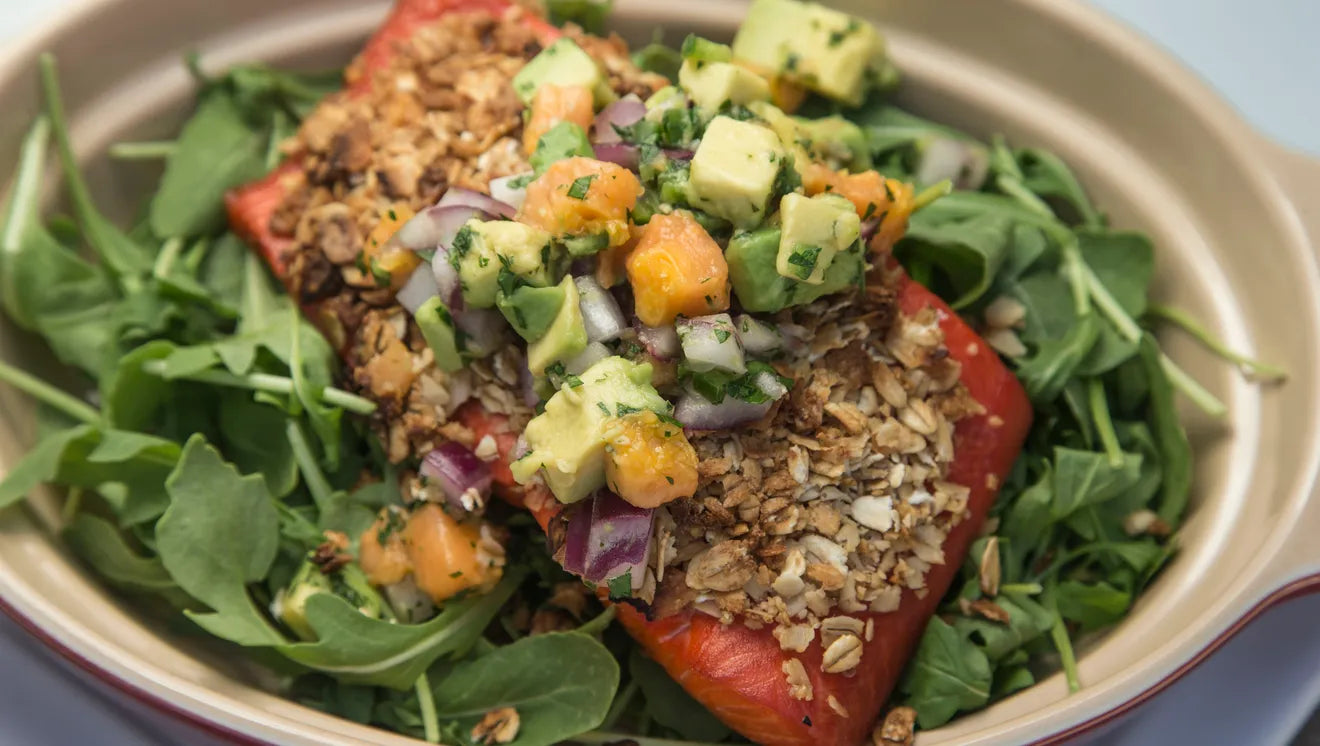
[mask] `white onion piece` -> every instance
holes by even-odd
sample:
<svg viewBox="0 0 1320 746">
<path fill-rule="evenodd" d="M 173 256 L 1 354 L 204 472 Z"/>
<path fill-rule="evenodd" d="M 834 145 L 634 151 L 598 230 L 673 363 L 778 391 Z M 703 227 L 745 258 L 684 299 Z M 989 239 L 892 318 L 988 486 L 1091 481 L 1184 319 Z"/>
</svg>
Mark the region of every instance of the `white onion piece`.
<svg viewBox="0 0 1320 746">
<path fill-rule="evenodd" d="M 467 189 L 456 187 L 450 187 L 437 204 L 437 208 L 456 206 L 470 207 L 490 215 L 511 219 L 516 215 L 516 210 L 508 204 L 482 193 Z"/>
<path fill-rule="evenodd" d="M 634 94 L 630 94 L 608 105 L 595 117 L 593 125 L 593 142 L 600 144 L 616 143 L 621 142 L 621 137 L 614 127 L 626 127 L 634 124 L 642 119 L 647 112 L 646 107 L 639 97 Z"/>
<path fill-rule="evenodd" d="M 781 398 L 788 393 L 788 389 L 777 376 L 769 372 L 762 371 L 753 380 L 754 385 L 763 393 L 770 397 L 771 401 L 775 401 Z"/>
<path fill-rule="evenodd" d="M 459 312 L 451 310 L 456 326 L 465 333 L 466 351 L 476 357 L 486 357 L 504 346 L 508 325 L 502 314 L 493 309 L 469 308 Z"/>
<path fill-rule="evenodd" d="M 757 388 L 769 398 L 766 402 L 754 403 L 731 397 L 727 397 L 718 404 L 712 403 L 702 395 L 692 390 L 686 390 L 675 405 L 674 417 L 689 430 L 727 430 L 758 421 L 767 415 L 775 402 L 787 394 L 788 390 L 778 378 L 769 372 L 762 372 L 753 379 Z"/>
<path fill-rule="evenodd" d="M 452 312 L 462 310 L 461 282 L 457 269 L 450 263 L 450 250 L 446 247 L 439 247 L 436 252 L 431 263 L 431 270 L 440 296 Z"/>
<path fill-rule="evenodd" d="M 389 239 L 389 243 L 413 251 L 429 250 L 452 245 L 453 239 L 469 219 L 483 217 L 485 213 L 473 207 L 455 205 L 445 206 L 438 205 L 422 211 L 408 221 Z"/>
<path fill-rule="evenodd" d="M 520 210 L 526 198 L 526 185 L 514 188 L 510 183 L 515 180 L 528 181 L 531 176 L 531 172 L 498 178 L 491 180 L 490 185 L 491 196 L 500 202 L 508 205 L 516 211 Z"/>
<path fill-rule="evenodd" d="M 433 600 L 417 586 L 413 577 L 410 573 L 400 582 L 386 586 L 382 589 L 389 605 L 401 622 L 408 624 L 420 623 L 433 616 L 436 610 Z"/>
<path fill-rule="evenodd" d="M 755 355 L 767 355 L 776 352 L 783 347 L 783 337 L 777 327 L 757 319 L 747 314 L 740 314 L 735 321 L 735 327 L 739 341 L 746 352 Z"/>
<path fill-rule="evenodd" d="M 428 265 L 422 264 L 416 268 L 396 294 L 396 300 L 411 314 L 415 315 L 418 309 L 431 298 L 441 294 L 433 273 Z"/>
<path fill-rule="evenodd" d="M 646 348 L 649 354 L 660 360 L 672 360 L 681 354 L 681 345 L 677 331 L 674 326 L 652 327 L 643 325 L 639 322 L 636 326 L 637 335 L 639 340 Z"/>
<path fill-rule="evenodd" d="M 736 374 L 745 373 L 746 367 L 743 350 L 736 334 L 732 320 L 727 312 L 705 316 L 679 320 L 676 326 L 684 355 L 690 368 L 698 372 L 721 370 Z"/>
<path fill-rule="evenodd" d="M 989 165 L 989 155 L 981 145 L 952 138 L 939 137 L 928 141 L 920 155 L 915 177 L 917 182 L 924 185 L 934 184 L 947 179 L 952 181 L 956 189 L 979 189 L 985 179 Z"/>
<path fill-rule="evenodd" d="M 581 353 L 563 362 L 566 370 L 569 374 L 578 375 L 584 372 L 594 364 L 612 355 L 611 351 L 603 343 L 594 341 L 589 343 Z"/>
<path fill-rule="evenodd" d="M 604 342 L 618 338 L 627 326 L 624 316 L 615 298 L 592 277 L 588 275 L 573 278 L 579 294 L 579 306 L 588 340 L 592 342 Z"/>
</svg>

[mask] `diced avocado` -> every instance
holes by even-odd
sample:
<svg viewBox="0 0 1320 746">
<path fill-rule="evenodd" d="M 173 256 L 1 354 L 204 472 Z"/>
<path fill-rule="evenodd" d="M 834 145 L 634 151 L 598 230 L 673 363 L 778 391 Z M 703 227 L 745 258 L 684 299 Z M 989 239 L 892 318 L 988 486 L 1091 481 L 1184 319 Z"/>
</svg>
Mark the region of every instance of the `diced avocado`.
<svg viewBox="0 0 1320 746">
<path fill-rule="evenodd" d="M 274 608 L 279 619 L 302 640 L 315 641 L 318 636 L 306 616 L 306 607 L 310 598 L 319 593 L 327 593 L 340 596 L 368 617 L 380 619 L 383 604 L 380 596 L 370 584 L 358 564 L 349 563 L 329 574 L 325 573 L 315 564 L 309 560 L 303 562 L 287 589 L 283 590 L 277 598 Z"/>
<path fill-rule="evenodd" d="M 685 60 L 679 72 L 679 82 L 694 103 L 709 115 L 713 115 L 725 104 L 745 105 L 755 101 L 768 101 L 771 96 L 769 83 L 759 75 L 738 65 L 727 62 L 705 62 L 694 60 Z"/>
<path fill-rule="evenodd" d="M 610 239 L 608 233 L 603 231 L 598 233 L 564 237 L 560 240 L 565 249 L 571 257 L 582 257 L 593 256 L 608 247 Z"/>
<path fill-rule="evenodd" d="M 841 196 L 827 193 L 809 197 L 791 192 L 782 198 L 779 212 L 782 232 L 776 266 L 780 275 L 813 285 L 823 284 L 825 273 L 836 255 L 852 246 L 860 237 L 860 220 L 852 203 Z"/>
<path fill-rule="evenodd" d="M 512 79 L 515 92 L 524 104 L 530 104 L 538 88 L 545 84 L 585 87 L 592 90 L 596 105 L 601 106 L 613 100 L 614 96 L 600 67 L 595 60 L 569 38 L 561 37 L 530 60 Z"/>
<path fill-rule="evenodd" d="M 745 310 L 755 312 L 775 312 L 791 306 L 803 304 L 860 285 L 866 268 L 864 249 L 860 242 L 855 243 L 845 251 L 837 255 L 826 270 L 821 285 L 811 285 L 780 276 L 776 268 L 782 231 L 777 227 L 767 226 L 754 231 L 735 234 L 730 241 L 726 253 L 733 290 L 740 304 Z"/>
<path fill-rule="evenodd" d="M 688 98 L 679 88 L 671 85 L 660 89 L 646 100 L 647 118 L 657 122 L 664 111 L 676 108 L 687 108 Z"/>
<path fill-rule="evenodd" d="M 804 146 L 809 141 L 798 120 L 788 115 L 771 103 L 764 101 L 758 101 L 748 104 L 748 109 L 776 133 L 784 150 L 793 157 L 795 165 L 809 163 L 812 159 Z"/>
<path fill-rule="evenodd" d="M 795 118 L 801 133 L 807 142 L 806 146 L 818 159 L 831 161 L 852 166 L 852 170 L 869 170 L 872 166 L 870 148 L 865 135 L 858 125 L 838 115 L 815 119 Z"/>
<path fill-rule="evenodd" d="M 471 218 L 454 239 L 451 258 L 458 270 L 465 303 L 475 308 L 488 308 L 495 305 L 496 295 L 502 284 L 501 276 L 507 273 L 515 276 L 518 284 L 527 284 L 539 287 L 549 286 L 555 281 L 557 263 L 550 235 L 543 230 L 515 221 L 485 221 Z"/>
<path fill-rule="evenodd" d="M 854 105 L 861 104 L 868 81 L 876 78 L 885 67 L 884 42 L 872 25 L 850 15 L 813 3 L 796 0 L 754 0 L 736 36 L 732 47 L 735 58 L 767 68 L 792 79 L 825 96 Z"/>
<path fill-rule="evenodd" d="M 588 340 L 579 305 L 579 294 L 571 276 L 565 276 L 557 287 L 563 291 L 563 300 L 553 320 L 540 338 L 528 345 L 527 357 L 529 369 L 536 375 L 541 375 L 545 369 L 557 361 L 565 360 L 579 354 L 586 348 Z"/>
<path fill-rule="evenodd" d="M 680 48 L 680 56 L 684 61 L 705 62 L 729 62 L 734 57 L 730 45 L 715 42 L 690 33 L 685 39 Z"/>
<path fill-rule="evenodd" d="M 507 295 L 501 292 L 497 299 L 497 307 L 516 332 L 526 341 L 531 342 L 542 338 L 554 320 L 563 304 L 565 295 L 561 286 L 542 287 L 522 286 Z"/>
<path fill-rule="evenodd" d="M 727 219 L 739 228 L 752 228 L 766 217 L 767 202 L 773 192 L 785 158 L 785 153 L 776 134 L 764 126 L 718 115 L 711 121 L 691 162 L 690 173 L 690 189 L 693 205 L 713 214 Z"/>
<path fill-rule="evenodd" d="M 540 137 L 536 147 L 529 160 L 535 175 L 539 176 L 553 163 L 575 156 L 594 157 L 594 150 L 585 131 L 576 123 L 564 121 L 557 124 Z"/>
<path fill-rule="evenodd" d="M 544 412 L 531 420 L 523 430 L 529 453 L 510 465 L 514 478 L 524 485 L 539 470 L 543 469 L 546 483 L 561 502 L 570 503 L 583 499 L 605 484 L 605 458 L 609 427 L 617 418 L 636 411 L 649 410 L 667 414 L 670 407 L 651 384 L 651 366 L 612 356 L 595 363 L 579 376 L 580 385 L 567 384 L 547 400 Z"/>
<path fill-rule="evenodd" d="M 464 354 L 465 346 L 462 333 L 456 327 L 449 310 L 438 295 L 429 299 L 420 306 L 414 315 L 415 320 L 433 354 L 437 367 L 448 372 L 458 371 L 464 367 Z"/>
</svg>

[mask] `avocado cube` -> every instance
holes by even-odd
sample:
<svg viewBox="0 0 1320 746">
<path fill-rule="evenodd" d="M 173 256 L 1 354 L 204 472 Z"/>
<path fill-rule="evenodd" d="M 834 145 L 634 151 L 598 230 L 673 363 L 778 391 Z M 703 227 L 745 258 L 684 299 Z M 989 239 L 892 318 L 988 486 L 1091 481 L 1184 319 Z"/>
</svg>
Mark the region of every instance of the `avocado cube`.
<svg viewBox="0 0 1320 746">
<path fill-rule="evenodd" d="M 274 607 L 275 615 L 302 640 L 315 642 L 317 635 L 307 616 L 307 604 L 311 597 L 321 593 L 337 595 L 343 598 L 365 615 L 372 618 L 380 618 L 383 607 L 381 597 L 372 587 L 360 567 L 354 563 L 348 564 L 328 575 L 322 572 L 320 567 L 308 560 L 301 565 L 287 588 L 278 594 Z"/>
<path fill-rule="evenodd" d="M 522 286 L 507 295 L 501 292 L 497 299 L 497 307 L 516 332 L 526 341 L 532 342 L 543 337 L 557 316 L 565 297 L 564 290 L 560 286 L 544 287 Z"/>
<path fill-rule="evenodd" d="M 454 372 L 463 368 L 465 363 L 464 356 L 465 346 L 462 332 L 457 329 L 449 310 L 438 295 L 427 300 L 419 307 L 414 315 L 414 319 L 433 354 L 437 367 L 448 372 Z"/>
<path fill-rule="evenodd" d="M 780 275 L 776 268 L 781 232 L 778 227 L 766 226 L 756 230 L 737 233 L 730 239 L 726 252 L 731 284 L 739 303 L 745 310 L 755 312 L 776 312 L 791 305 L 793 283 Z"/>
<path fill-rule="evenodd" d="M 738 65 L 727 62 L 705 62 L 687 59 L 679 70 L 679 82 L 694 103 L 709 114 L 716 112 L 725 104 L 745 105 L 754 101 L 768 101 L 771 97 L 770 84 L 759 75 Z"/>
<path fill-rule="evenodd" d="M 785 160 L 785 153 L 776 134 L 765 126 L 718 115 L 710 122 L 691 162 L 690 173 L 690 189 L 693 205 L 714 215 L 727 219 L 737 228 L 753 228 L 765 218 L 767 205 Z"/>
<path fill-rule="evenodd" d="M 572 276 L 565 276 L 557 287 L 563 292 L 563 299 L 553 320 L 539 339 L 528 344 L 527 357 L 529 369 L 534 375 L 542 375 L 547 368 L 556 362 L 568 359 L 580 353 L 586 348 L 588 340 L 579 305 L 579 295 Z"/>
<path fill-rule="evenodd" d="M 854 171 L 867 170 L 872 167 L 872 162 L 869 143 L 861 128 L 856 124 L 838 115 L 815 119 L 795 118 L 802 138 L 807 142 L 806 146 L 817 159 L 850 165 Z"/>
<path fill-rule="evenodd" d="M 884 42 L 872 25 L 850 15 L 813 3 L 796 0 L 754 0 L 732 44 L 735 58 L 767 68 L 792 79 L 825 96 L 853 105 L 861 104 L 868 80 L 884 67 Z"/>
<path fill-rule="evenodd" d="M 458 270 L 465 303 L 476 308 L 494 307 L 502 273 L 510 273 L 519 278 L 519 283 L 541 287 L 553 285 L 556 261 L 550 235 L 543 230 L 515 221 L 483 221 L 475 218 L 468 221 L 453 242 L 451 258 Z"/>
<path fill-rule="evenodd" d="M 531 420 L 523 430 L 529 452 L 509 466 L 516 481 L 525 484 L 538 470 L 543 471 L 546 484 L 561 502 L 570 503 L 579 501 L 605 485 L 605 461 L 608 432 L 616 419 L 630 412 L 649 410 L 668 414 L 669 406 L 651 384 L 651 366 L 612 356 L 596 362 L 580 375 L 580 383 L 562 388 L 550 397 L 543 412 Z"/>
<path fill-rule="evenodd" d="M 546 84 L 584 87 L 592 90 L 596 105 L 601 106 L 613 100 L 614 95 L 597 62 L 568 37 L 562 37 L 544 49 L 528 62 L 514 77 L 512 82 L 515 92 L 524 104 L 530 105 L 538 88 Z"/>
<path fill-rule="evenodd" d="M 852 203 L 841 196 L 826 193 L 812 197 L 791 193 L 784 196 L 780 203 L 780 217 L 782 233 L 775 267 L 781 276 L 818 286 L 823 283 L 825 273 L 836 255 L 852 246 L 860 238 L 860 220 Z"/>
</svg>

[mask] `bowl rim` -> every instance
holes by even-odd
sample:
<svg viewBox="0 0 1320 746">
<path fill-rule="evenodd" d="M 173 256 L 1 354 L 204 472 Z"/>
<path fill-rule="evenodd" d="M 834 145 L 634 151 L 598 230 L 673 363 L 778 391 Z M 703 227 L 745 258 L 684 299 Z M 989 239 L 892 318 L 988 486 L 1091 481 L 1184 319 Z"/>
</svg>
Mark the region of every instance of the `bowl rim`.
<svg viewBox="0 0 1320 746">
<path fill-rule="evenodd" d="M 1221 94 L 1159 44 L 1112 15 L 1083 1 L 1063 2 L 1056 0 L 1008 0 L 1067 28 L 1083 29 L 1093 43 L 1135 60 L 1153 76 L 1163 81 L 1180 102 L 1198 113 L 1248 179 L 1272 198 L 1270 207 L 1281 228 L 1299 238 L 1314 259 L 1316 244 L 1320 242 L 1320 211 L 1308 217 L 1281 185 L 1278 158 L 1260 158 L 1262 149 L 1290 152 L 1260 134 Z M 75 668 L 110 687 L 115 692 L 207 734 L 231 743 L 266 744 L 267 740 L 190 709 L 118 672 L 120 665 L 98 663 L 79 647 L 86 642 L 73 635 L 66 640 L 41 625 L 1 593 L 0 612 Z M 1267 610 L 1286 601 L 1320 591 L 1320 571 L 1264 579 L 1273 585 L 1238 612 L 1223 629 L 1176 667 L 1112 707 L 1061 730 L 1039 736 L 1032 744 L 1060 744 L 1097 729 L 1126 715 L 1186 675 Z M 0 70 L 34 59 L 56 39 L 75 30 L 88 14 L 132 0 L 70 0 L 64 9 L 32 25 L 29 33 L 0 53 Z M 1315 503 L 1315 468 L 1311 468 L 1309 503 Z M 1284 540 L 1296 540 L 1293 533 L 1284 531 Z M 1260 575 L 1269 575 L 1269 566 L 1260 569 Z"/>
</svg>

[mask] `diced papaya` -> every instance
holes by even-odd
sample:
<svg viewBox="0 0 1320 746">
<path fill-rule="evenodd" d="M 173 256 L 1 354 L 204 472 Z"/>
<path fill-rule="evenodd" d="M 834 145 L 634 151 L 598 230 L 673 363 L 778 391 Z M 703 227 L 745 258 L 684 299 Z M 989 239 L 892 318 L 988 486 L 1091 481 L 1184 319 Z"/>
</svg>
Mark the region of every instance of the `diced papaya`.
<svg viewBox="0 0 1320 746">
<path fill-rule="evenodd" d="M 403 580 L 411 569 L 411 563 L 403 538 L 404 519 L 402 514 L 386 510 L 381 512 L 377 519 L 360 537 L 359 564 L 372 584 L 378 586 L 392 585 Z"/>
<path fill-rule="evenodd" d="M 634 173 L 618 165 L 583 157 L 572 157 L 554 163 L 527 188 L 526 198 L 519 215 L 521 221 L 543 229 L 557 236 L 586 236 L 607 234 L 609 246 L 618 246 L 630 241 L 629 214 L 644 190 Z"/>
<path fill-rule="evenodd" d="M 652 217 L 626 263 L 627 274 L 634 292 L 636 314 L 641 321 L 650 326 L 670 325 L 679 315 L 694 317 L 724 311 L 729 307 L 728 265 L 718 244 L 689 213 L 677 212 L 669 215 L 658 214 Z"/>
<path fill-rule="evenodd" d="M 879 218 L 881 222 L 870 243 L 872 250 L 886 253 L 903 235 L 914 206 L 914 193 L 911 185 L 895 179 L 887 179 L 874 170 L 852 173 L 833 170 L 822 164 L 813 162 L 803 170 L 803 186 L 808 196 L 828 192 L 845 197 L 853 203 L 860 217 L 864 220 Z"/>
<path fill-rule="evenodd" d="M 542 135 L 561 122 L 572 122 L 586 131 L 590 130 L 594 116 L 593 95 L 590 89 L 580 86 L 560 86 L 552 84 L 542 84 L 537 90 L 532 102 L 529 117 L 523 131 L 523 144 L 526 154 L 531 155 L 535 150 Z"/>
<path fill-rule="evenodd" d="M 607 447 L 606 482 L 622 499 L 639 508 L 654 508 L 677 498 L 693 496 L 698 485 L 697 454 L 679 425 L 661 419 L 654 411 L 632 413 L 620 419 L 615 432 Z"/>
<path fill-rule="evenodd" d="M 397 246 L 390 246 L 389 239 L 416 213 L 405 203 L 397 203 L 387 210 L 381 220 L 370 233 L 363 247 L 363 259 L 369 270 L 374 273 L 384 272 L 388 274 L 391 287 L 398 289 L 405 283 L 413 271 L 423 261 L 416 252 Z"/>
<path fill-rule="evenodd" d="M 630 225 L 630 231 L 631 239 L 622 245 L 607 248 L 596 255 L 596 267 L 595 278 L 604 288 L 611 288 L 626 280 L 626 260 L 636 246 L 644 230 L 644 226 Z"/>
<path fill-rule="evenodd" d="M 458 522 L 437 504 L 429 503 L 414 511 L 408 522 L 405 537 L 415 582 L 420 589 L 438 603 L 470 588 L 489 588 L 499 581 L 503 568 L 482 555 L 480 529 L 476 524 Z"/>
</svg>

